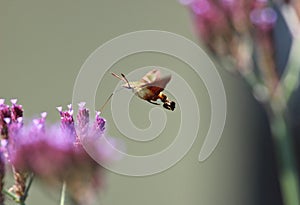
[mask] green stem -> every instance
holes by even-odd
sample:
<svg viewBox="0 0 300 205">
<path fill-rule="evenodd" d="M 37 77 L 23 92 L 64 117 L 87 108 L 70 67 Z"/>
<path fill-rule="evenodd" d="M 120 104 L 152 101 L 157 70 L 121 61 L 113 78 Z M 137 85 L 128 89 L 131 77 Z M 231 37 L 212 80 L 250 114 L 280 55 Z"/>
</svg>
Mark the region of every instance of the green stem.
<svg viewBox="0 0 300 205">
<path fill-rule="evenodd" d="M 268 117 L 270 121 L 272 136 L 278 161 L 279 178 L 280 186 L 281 191 L 284 205 L 291 205 L 300 204 L 299 193 L 300 195 L 298 172 L 297 174 L 296 163 L 294 148 L 292 142 L 292 137 L 288 126 L 287 121 L 284 116 L 285 115 L 286 101 L 283 102 L 284 96 L 271 98 L 269 102 L 262 103 L 264 107 L 268 114 Z M 243 76 L 246 81 L 251 88 L 254 89 L 254 86 L 258 84 L 259 82 L 258 78 L 252 73 L 248 74 L 250 75 Z M 285 91 L 289 96 L 292 92 L 290 88 L 289 92 Z"/>
<path fill-rule="evenodd" d="M 15 201 L 19 201 L 19 198 L 14 194 L 5 189 L 3 189 L 2 192 L 3 193 L 10 197 L 11 199 Z"/>
<path fill-rule="evenodd" d="M 60 201 L 60 205 L 64 205 L 65 203 L 66 188 L 66 182 L 64 181 L 62 185 L 62 188 Z"/>
<path fill-rule="evenodd" d="M 18 203 L 20 203 L 20 205 L 27 205 L 24 203 L 26 202 L 22 200 Z"/>
<path fill-rule="evenodd" d="M 282 113 L 275 114 L 271 120 L 271 129 L 276 148 L 276 153 L 278 157 L 279 173 L 279 178 L 281 189 L 284 205 L 291 205 L 300 204 L 299 193 L 299 181 L 296 168 L 296 162 L 294 154 L 294 150 L 290 133 L 289 133 L 286 121 Z"/>
<path fill-rule="evenodd" d="M 34 174 L 31 174 L 29 178 L 29 180 L 28 185 L 27 185 L 25 190 L 24 195 L 21 199 L 21 201 L 20 199 L 21 203 L 25 204 L 25 201 L 28 196 L 29 191 L 31 187 L 32 183 L 34 179 Z"/>
</svg>

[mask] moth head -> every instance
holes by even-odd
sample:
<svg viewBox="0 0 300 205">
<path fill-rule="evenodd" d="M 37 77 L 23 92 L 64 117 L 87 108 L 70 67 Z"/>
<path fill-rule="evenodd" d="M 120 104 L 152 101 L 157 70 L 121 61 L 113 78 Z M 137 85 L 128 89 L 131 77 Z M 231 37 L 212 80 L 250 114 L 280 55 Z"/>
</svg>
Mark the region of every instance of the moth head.
<svg viewBox="0 0 300 205">
<path fill-rule="evenodd" d="M 130 89 L 132 89 L 132 88 L 129 82 L 123 73 L 121 73 L 121 77 L 114 73 L 111 73 L 113 76 L 127 83 L 123 85 L 122 86 L 122 87 Z"/>
<path fill-rule="evenodd" d="M 123 83 L 122 87 L 128 89 L 132 89 L 134 87 L 128 83 L 124 84 Z"/>
</svg>

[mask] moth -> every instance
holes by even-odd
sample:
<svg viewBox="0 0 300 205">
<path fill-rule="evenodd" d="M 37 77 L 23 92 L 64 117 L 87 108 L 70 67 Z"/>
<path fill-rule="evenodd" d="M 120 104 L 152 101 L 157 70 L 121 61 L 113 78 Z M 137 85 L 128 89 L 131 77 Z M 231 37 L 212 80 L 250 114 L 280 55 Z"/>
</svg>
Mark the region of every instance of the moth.
<svg viewBox="0 0 300 205">
<path fill-rule="evenodd" d="M 166 76 L 162 78 L 160 76 L 160 71 L 156 69 L 153 69 L 144 76 L 141 80 L 137 81 L 129 82 L 123 73 L 119 76 L 113 72 L 112 75 L 121 80 L 127 83 L 121 86 L 128 89 L 131 89 L 134 93 L 136 95 L 142 99 L 152 104 L 159 105 L 161 105 L 160 104 L 156 102 L 159 98 L 163 104 L 163 108 L 174 111 L 175 107 L 175 102 L 168 99 L 167 95 L 162 92 L 171 79 L 171 75 Z"/>
</svg>

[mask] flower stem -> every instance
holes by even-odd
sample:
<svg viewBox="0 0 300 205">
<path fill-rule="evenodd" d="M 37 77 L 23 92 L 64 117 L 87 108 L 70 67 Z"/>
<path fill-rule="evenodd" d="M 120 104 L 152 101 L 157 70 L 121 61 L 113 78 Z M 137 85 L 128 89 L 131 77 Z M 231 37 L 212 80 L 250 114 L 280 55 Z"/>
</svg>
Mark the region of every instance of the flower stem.
<svg viewBox="0 0 300 205">
<path fill-rule="evenodd" d="M 65 204 L 65 200 L 66 188 L 66 182 L 64 181 L 62 185 L 62 188 L 60 201 L 60 205 L 64 205 Z"/>
<path fill-rule="evenodd" d="M 16 195 L 5 189 L 3 189 L 2 192 L 3 193 L 10 197 L 12 200 L 16 201 L 20 200 L 19 199 Z"/>
<path fill-rule="evenodd" d="M 21 202 L 25 202 L 26 198 L 28 197 L 28 193 L 32 184 L 32 183 L 34 179 L 34 174 L 31 174 L 29 178 L 29 181 L 24 193 L 23 197 L 21 198 Z"/>
<path fill-rule="evenodd" d="M 283 116 L 279 114 L 275 114 L 271 120 L 271 129 L 276 148 L 276 153 L 278 157 L 279 171 L 279 180 L 284 204 L 289 205 L 300 204 L 299 193 L 299 184 L 297 172 L 293 146 L 291 141 L 292 141 L 287 125 L 286 121 Z"/>
</svg>

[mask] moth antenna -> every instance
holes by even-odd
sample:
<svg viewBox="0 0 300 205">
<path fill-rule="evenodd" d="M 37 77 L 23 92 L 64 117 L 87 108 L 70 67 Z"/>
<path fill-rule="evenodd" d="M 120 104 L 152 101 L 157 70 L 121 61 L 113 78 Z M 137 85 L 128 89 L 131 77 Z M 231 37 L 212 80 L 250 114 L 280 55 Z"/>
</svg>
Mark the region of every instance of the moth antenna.
<svg viewBox="0 0 300 205">
<path fill-rule="evenodd" d="M 99 110 L 101 112 L 101 114 L 107 104 L 110 100 L 112 97 L 114 93 L 111 93 L 111 94 L 107 99 L 104 104 L 103 104 Z"/>
<path fill-rule="evenodd" d="M 126 80 L 118 75 L 112 72 L 111 73 L 112 75 L 117 78 L 121 80 L 126 82 Z"/>
<path fill-rule="evenodd" d="M 129 81 L 127 79 L 123 73 L 121 73 L 121 75 L 125 81 L 128 85 L 129 88 L 131 88 Z"/>
</svg>

